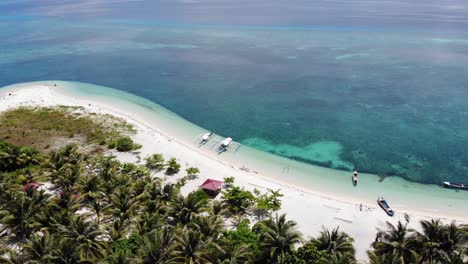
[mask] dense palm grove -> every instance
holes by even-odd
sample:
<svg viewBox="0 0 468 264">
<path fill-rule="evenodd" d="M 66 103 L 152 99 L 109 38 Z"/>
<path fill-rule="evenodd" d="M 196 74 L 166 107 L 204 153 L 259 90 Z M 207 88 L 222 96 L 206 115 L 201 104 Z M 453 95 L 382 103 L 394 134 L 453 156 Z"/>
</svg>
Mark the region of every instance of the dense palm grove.
<svg viewBox="0 0 468 264">
<path fill-rule="evenodd" d="M 147 158 L 145 165 L 122 163 L 113 158 L 99 154 L 84 153 L 75 145 L 69 145 L 45 155 L 27 147 L 22 147 L 0 142 L 0 263 L 205 263 L 283 263 L 296 264 L 319 263 L 356 263 L 352 238 L 337 228 L 332 230 L 324 229 L 317 238 L 306 240 L 297 229 L 295 222 L 275 213 L 281 206 L 280 193 L 271 190 L 267 193 L 252 193 L 234 185 L 232 177 L 218 199 L 212 199 L 201 191 L 195 191 L 184 197 L 179 190 L 189 178 L 185 177 L 173 184 L 166 183 L 159 177 L 155 177 L 153 172 L 165 170 L 167 174 L 177 173 L 181 167 L 174 158 L 166 162 L 162 156 L 157 154 Z M 435 220 L 422 222 L 422 233 L 407 228 L 407 223 L 400 223 L 396 226 L 389 224 L 388 229 L 377 232 L 376 239 L 368 253 L 371 263 L 462 263 L 466 255 L 467 230 L 454 224 L 448 225 Z M 198 169 L 189 167 L 188 174 L 196 174 Z M 42 186 L 37 183 L 49 183 Z"/>
</svg>

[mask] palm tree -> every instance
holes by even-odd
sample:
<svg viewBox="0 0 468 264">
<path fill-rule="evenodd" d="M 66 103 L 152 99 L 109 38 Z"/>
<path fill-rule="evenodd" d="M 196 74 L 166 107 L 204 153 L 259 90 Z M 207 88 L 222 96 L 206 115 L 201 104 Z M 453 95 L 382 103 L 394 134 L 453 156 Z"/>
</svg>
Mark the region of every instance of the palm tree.
<svg viewBox="0 0 468 264">
<path fill-rule="evenodd" d="M 0 171 L 12 171 L 29 166 L 29 165 L 38 164 L 40 160 L 39 156 L 37 151 L 31 148 L 27 147 L 18 146 L 2 142 L 0 142 Z"/>
<path fill-rule="evenodd" d="M 88 203 L 88 207 L 90 210 L 94 215 L 96 221 L 99 225 L 101 222 L 105 222 L 108 220 L 107 213 L 110 211 L 111 205 L 100 199 L 94 199 Z"/>
<path fill-rule="evenodd" d="M 23 246 L 24 254 L 25 258 L 28 259 L 28 263 L 34 264 L 51 263 L 53 259 L 52 251 L 55 249 L 56 244 L 53 238 L 46 231 L 41 235 L 37 234 L 37 233 L 33 235 L 31 239 Z"/>
<path fill-rule="evenodd" d="M 431 262 L 429 263 L 438 262 L 445 263 L 450 261 L 454 257 L 465 252 L 467 240 L 461 229 L 453 222 L 449 225 L 443 225 L 439 219 L 435 220 L 433 219 L 429 221 L 425 220 L 421 221 L 422 233 L 417 232 L 417 238 L 422 259 L 423 262 Z"/>
<path fill-rule="evenodd" d="M 217 239 L 218 238 L 220 234 L 224 224 L 222 220 L 221 219 L 217 217 L 212 215 L 207 215 L 209 216 L 198 216 L 194 218 L 192 223 L 191 223 L 194 227 L 194 229 L 200 232 L 204 237 Z"/>
<path fill-rule="evenodd" d="M 138 222 L 137 223 L 135 228 L 137 233 L 141 236 L 151 232 L 153 230 L 155 230 L 161 228 L 164 224 L 163 216 L 160 215 L 159 212 L 154 212 L 148 213 L 150 212 L 144 212 L 140 217 Z"/>
<path fill-rule="evenodd" d="M 180 234 L 176 236 L 174 245 L 171 256 L 170 263 L 176 263 L 199 264 L 206 264 L 213 263 L 212 260 L 215 259 L 215 252 L 214 248 L 216 248 L 219 253 L 221 250 L 217 244 L 210 239 L 204 239 L 203 235 L 199 232 L 191 230 L 184 230 Z"/>
<path fill-rule="evenodd" d="M 40 209 L 42 213 L 37 216 L 37 220 L 41 223 L 42 227 L 46 228 L 52 233 L 57 231 L 59 225 L 69 225 L 71 218 L 81 206 L 81 198 L 75 194 L 69 193 L 59 193 L 59 194 L 49 199 L 49 203 L 46 204 Z"/>
<path fill-rule="evenodd" d="M 355 251 L 353 244 L 353 240 L 347 233 L 339 231 L 339 227 L 337 227 L 331 231 L 324 228 L 321 232 L 318 238 L 311 240 L 316 245 L 318 250 L 323 250 L 329 253 L 339 252 L 343 253 L 350 253 L 354 255 Z"/>
<path fill-rule="evenodd" d="M 23 193 L 9 193 L 9 196 L 7 200 L 3 201 L 4 204 L 1 206 L 0 217 L 0 221 L 1 225 L 0 230 L 0 234 L 6 231 L 10 234 L 14 235 L 19 239 L 29 238 L 33 231 L 38 230 L 41 226 L 37 219 L 40 213 L 30 197 L 28 197 Z"/>
<path fill-rule="evenodd" d="M 232 215 L 228 209 L 224 207 L 224 206 L 221 202 L 217 200 L 213 200 L 210 205 L 209 210 L 210 214 L 214 215 L 218 217 L 228 217 Z"/>
<path fill-rule="evenodd" d="M 136 202 L 135 198 L 132 194 L 128 187 L 122 187 L 117 189 L 112 195 L 111 199 L 113 210 L 113 216 L 122 220 L 127 220 L 131 218 L 135 213 L 139 206 Z"/>
<path fill-rule="evenodd" d="M 320 259 L 319 262 L 321 264 L 352 264 L 356 263 L 355 258 L 353 253 L 349 252 L 334 252 L 328 254 Z"/>
<path fill-rule="evenodd" d="M 143 243 L 141 247 L 138 252 L 141 259 L 141 263 L 145 264 L 162 263 L 160 264 L 168 263 L 170 250 L 172 247 L 174 240 L 173 233 L 170 228 L 165 227 L 161 229 L 155 230 L 149 233 L 143 237 Z"/>
<path fill-rule="evenodd" d="M 57 264 L 91 264 L 95 263 L 92 260 L 84 259 L 80 256 L 79 252 L 76 246 L 77 246 L 75 242 L 69 239 L 61 239 L 56 247 L 51 253 L 53 259 L 52 263 Z"/>
<path fill-rule="evenodd" d="M 81 164 L 67 164 L 62 167 L 56 172 L 51 175 L 52 181 L 56 188 L 61 190 L 63 192 L 72 192 L 74 189 L 78 181 L 83 169 Z"/>
<path fill-rule="evenodd" d="M 94 199 L 102 197 L 104 195 L 102 186 L 104 183 L 102 179 L 99 176 L 90 174 L 79 178 L 78 183 L 78 188 L 79 192 L 84 195 L 83 196 L 84 200 L 88 202 L 93 201 Z"/>
<path fill-rule="evenodd" d="M 396 226 L 387 221 L 387 231 L 379 230 L 376 236 L 376 241 L 372 243 L 372 246 L 375 250 L 375 255 L 390 255 L 394 258 L 397 258 L 404 262 L 411 263 L 417 263 L 419 256 L 416 251 L 416 246 L 414 241 L 414 237 L 411 233 L 415 231 L 412 229 L 407 227 L 407 223 L 403 224 L 400 220 Z"/>
<path fill-rule="evenodd" d="M 270 263 L 285 263 L 289 255 L 293 252 L 295 245 L 302 242 L 302 234 L 296 229 L 297 223 L 291 220 L 286 221 L 286 215 L 284 214 L 278 217 L 277 213 L 275 219 L 271 218 L 262 223 L 264 226 L 263 232 L 260 233 L 260 237 L 261 245 L 265 252 L 266 257 Z"/>
<path fill-rule="evenodd" d="M 17 251 L 13 250 L 8 250 L 6 254 L 0 255 L 0 264 L 21 264 L 25 263 L 27 259 L 26 259 L 20 254 Z"/>
<path fill-rule="evenodd" d="M 138 259 L 132 259 L 131 256 L 130 258 L 126 252 L 122 252 L 121 251 L 114 253 L 115 252 L 110 253 L 106 259 L 106 262 L 104 263 L 111 264 L 130 264 L 135 262 L 140 263 L 140 260 Z"/>
<path fill-rule="evenodd" d="M 76 216 L 76 215 L 71 218 L 70 224 L 67 226 L 60 226 L 59 228 L 60 232 L 64 239 L 71 242 L 76 248 L 76 250 L 81 259 L 98 259 L 104 257 L 105 253 L 104 253 L 107 248 L 107 243 L 104 241 L 105 235 L 99 228 L 99 226 L 94 222 L 86 221 L 86 215 L 82 215 Z"/>
<path fill-rule="evenodd" d="M 198 214 L 204 207 L 204 201 L 199 200 L 195 195 L 190 195 L 190 194 L 185 197 L 183 195 L 179 195 L 172 200 L 170 210 L 171 210 L 170 215 L 175 221 L 184 225 L 188 224 L 196 214 Z"/>
<path fill-rule="evenodd" d="M 402 264 L 402 260 L 401 257 L 393 253 L 378 254 L 377 255 L 375 251 L 369 250 L 368 249 L 367 254 L 369 258 L 370 264 Z M 411 262 L 414 263 L 419 263 L 419 258 L 417 262 Z"/>
<path fill-rule="evenodd" d="M 84 161 L 88 158 L 84 153 L 80 152 L 78 146 L 75 144 L 69 144 L 57 151 L 52 151 L 49 156 L 49 160 L 47 163 L 47 167 L 51 169 L 52 172 L 57 172 L 63 167 L 68 164 L 73 165 L 78 165 Z"/>
<path fill-rule="evenodd" d="M 248 264 L 253 263 L 253 259 L 254 257 L 251 251 L 248 246 L 244 245 L 241 245 L 237 246 L 231 250 L 227 249 L 223 249 L 222 254 L 215 263 L 224 264 Z"/>
</svg>

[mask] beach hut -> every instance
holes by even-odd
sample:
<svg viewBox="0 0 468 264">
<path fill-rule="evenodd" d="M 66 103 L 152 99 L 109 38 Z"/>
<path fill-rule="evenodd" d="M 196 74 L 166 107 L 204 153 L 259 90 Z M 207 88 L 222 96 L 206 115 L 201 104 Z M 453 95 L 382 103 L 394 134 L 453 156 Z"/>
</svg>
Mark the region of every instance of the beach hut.
<svg viewBox="0 0 468 264">
<path fill-rule="evenodd" d="M 215 197 L 220 191 L 224 182 L 216 180 L 211 179 L 207 179 L 203 184 L 198 187 L 203 190 L 209 195 Z"/>
<path fill-rule="evenodd" d="M 38 189 L 38 188 L 44 184 L 40 183 L 31 182 L 26 184 L 23 187 L 23 191 L 30 191 Z"/>
</svg>

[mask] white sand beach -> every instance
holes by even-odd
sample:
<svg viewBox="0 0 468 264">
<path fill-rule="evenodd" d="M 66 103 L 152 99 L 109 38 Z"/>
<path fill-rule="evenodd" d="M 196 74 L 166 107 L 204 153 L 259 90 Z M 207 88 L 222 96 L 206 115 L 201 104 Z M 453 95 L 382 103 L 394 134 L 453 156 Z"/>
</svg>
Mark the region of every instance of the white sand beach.
<svg viewBox="0 0 468 264">
<path fill-rule="evenodd" d="M 166 157 L 176 157 L 183 167 L 178 175 L 167 177 L 167 181 L 174 181 L 181 177 L 186 176 L 185 167 L 198 167 L 201 172 L 198 178 L 189 181 L 182 191 L 187 193 L 198 188 L 201 183 L 209 178 L 221 180 L 225 177 L 235 176 L 235 184 L 249 190 L 258 189 L 263 192 L 269 189 L 279 190 L 283 195 L 281 213 L 286 213 L 289 219 L 295 220 L 306 238 L 317 235 L 323 227 L 332 228 L 337 226 L 355 238 L 358 259 L 366 259 L 366 251 L 374 239 L 377 228 L 385 228 L 385 221 L 395 223 L 399 220 L 404 221 L 405 212 L 411 216 L 411 224 L 414 228 L 419 229 L 419 220 L 434 217 L 442 218 L 446 222 L 457 219 L 457 223 L 468 223 L 468 216 L 465 211 L 457 215 L 456 210 L 443 211 L 440 205 L 436 211 L 428 212 L 415 207 L 395 204 L 396 216 L 388 217 L 377 205 L 374 200 L 362 198 L 358 192 L 360 186 L 356 187 L 356 197 L 349 192 L 332 192 L 329 184 L 322 190 L 319 181 L 314 188 L 309 188 L 307 184 L 302 185 L 299 180 L 289 182 L 287 177 L 270 177 L 269 171 L 254 161 L 246 165 L 236 162 L 235 153 L 219 154 L 211 149 L 199 147 L 194 141 L 187 140 L 190 134 L 185 135 L 183 130 L 178 134 L 167 124 L 149 119 L 136 107 L 132 108 L 127 105 L 120 105 L 112 101 L 97 97 L 75 96 L 60 88 L 67 84 L 63 82 L 46 81 L 34 83 L 21 84 L 0 89 L 0 112 L 20 106 L 53 106 L 57 105 L 76 106 L 82 106 L 91 112 L 114 115 L 125 119 L 138 130 L 133 139 L 143 146 L 138 155 L 143 158 L 154 153 L 161 153 Z M 133 153 L 115 153 L 119 160 L 130 162 L 137 162 L 137 155 Z M 454 196 L 454 200 L 459 200 L 462 205 L 464 201 Z M 361 203 L 363 206 L 362 211 L 358 208 Z M 346 179 L 348 185 L 351 180 Z M 332 170 L 323 169 L 324 172 Z M 323 170 L 319 168 L 318 173 Z"/>
</svg>

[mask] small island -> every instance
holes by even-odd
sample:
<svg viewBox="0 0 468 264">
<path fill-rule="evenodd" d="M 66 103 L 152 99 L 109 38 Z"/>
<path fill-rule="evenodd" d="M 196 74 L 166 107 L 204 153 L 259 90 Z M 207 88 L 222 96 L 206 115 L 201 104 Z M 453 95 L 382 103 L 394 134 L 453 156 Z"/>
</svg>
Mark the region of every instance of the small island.
<svg viewBox="0 0 468 264">
<path fill-rule="evenodd" d="M 384 213 L 366 205 L 358 209 L 355 205 L 302 192 L 288 186 L 263 179 L 260 175 L 245 171 L 195 151 L 185 143 L 169 138 L 163 133 L 147 129 L 145 125 L 118 112 L 111 113 L 113 108 L 87 101 L 78 101 L 46 84 L 34 84 L 10 91 L 0 97 L 3 107 L 0 112 L 0 263 L 264 263 L 403 263 L 462 263 L 467 255 L 468 227 L 448 220 L 429 219 L 417 214 L 399 214 L 400 218 L 389 219 Z M 317 219 L 321 225 L 300 222 L 293 217 L 298 214 Z M 344 224 L 327 227 L 327 218 Z M 207 181 L 215 184 L 213 188 L 198 188 Z M 358 213 L 363 219 L 351 218 Z"/>
</svg>

